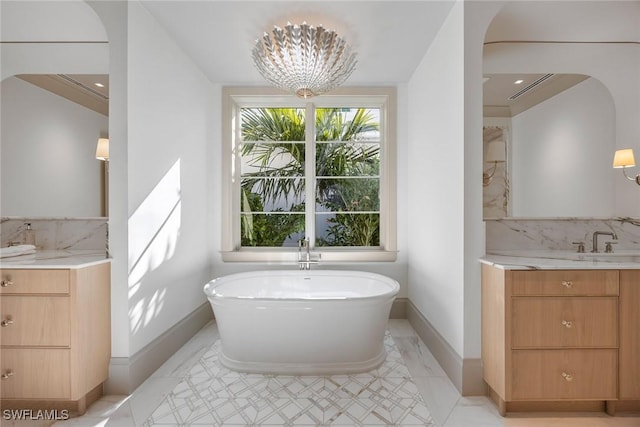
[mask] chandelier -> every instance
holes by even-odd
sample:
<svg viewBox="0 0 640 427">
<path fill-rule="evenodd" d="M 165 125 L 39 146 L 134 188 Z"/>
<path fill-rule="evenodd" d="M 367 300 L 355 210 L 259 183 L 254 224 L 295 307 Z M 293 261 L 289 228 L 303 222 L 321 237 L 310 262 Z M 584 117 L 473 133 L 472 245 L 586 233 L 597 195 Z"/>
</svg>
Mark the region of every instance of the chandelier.
<svg viewBox="0 0 640 427">
<path fill-rule="evenodd" d="M 304 23 L 300 25 L 289 23 L 283 28 L 275 26 L 271 34 L 265 33 L 262 38 L 257 40 L 252 52 L 253 59 L 256 67 L 262 76 L 273 85 L 290 92 L 295 92 L 298 97 L 305 98 L 312 97 L 329 91 L 339 86 L 350 76 L 356 65 L 356 54 L 351 52 L 351 48 L 336 32 L 327 30 L 320 25 L 316 27 Z"/>
</svg>

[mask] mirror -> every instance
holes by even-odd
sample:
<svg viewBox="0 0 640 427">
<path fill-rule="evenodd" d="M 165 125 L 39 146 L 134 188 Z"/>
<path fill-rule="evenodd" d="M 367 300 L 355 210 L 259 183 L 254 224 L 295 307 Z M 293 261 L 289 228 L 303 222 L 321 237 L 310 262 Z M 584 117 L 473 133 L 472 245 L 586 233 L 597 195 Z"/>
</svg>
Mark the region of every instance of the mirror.
<svg viewBox="0 0 640 427">
<path fill-rule="evenodd" d="M 104 180 L 103 176 L 104 162 L 95 159 L 98 138 L 108 136 L 108 96 L 109 46 L 105 27 L 91 5 L 86 2 L 2 2 L 2 30 L 0 48 L 3 60 L 0 64 L 1 85 L 0 194 L 0 216 L 35 217 L 99 217 L 105 215 L 103 197 Z"/>
<path fill-rule="evenodd" d="M 606 87 L 594 77 L 578 74 L 549 74 L 489 74 L 484 76 L 483 94 L 484 118 L 483 140 L 484 146 L 484 175 L 494 172 L 489 183 L 483 178 L 484 219 L 507 217 L 534 218 L 575 217 L 615 217 L 615 192 L 614 171 L 611 166 L 612 153 L 616 150 L 615 111 L 612 96 Z M 490 144 L 498 140 L 504 140 L 504 161 L 497 163 L 490 156 Z"/>
<path fill-rule="evenodd" d="M 2 98 L 1 103 L 1 196 L 2 216 L 39 217 L 97 217 L 106 216 L 105 195 L 105 163 L 96 159 L 96 147 L 98 138 L 108 134 L 108 75 L 73 75 L 57 74 L 53 75 L 20 75 L 4 79 L 1 83 Z"/>
</svg>

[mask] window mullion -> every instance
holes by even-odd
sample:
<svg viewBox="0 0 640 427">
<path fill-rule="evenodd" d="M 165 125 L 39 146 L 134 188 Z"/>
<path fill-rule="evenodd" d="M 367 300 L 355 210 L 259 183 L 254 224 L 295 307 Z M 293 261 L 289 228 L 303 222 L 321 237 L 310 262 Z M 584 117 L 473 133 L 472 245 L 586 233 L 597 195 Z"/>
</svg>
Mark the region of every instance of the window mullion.
<svg viewBox="0 0 640 427">
<path fill-rule="evenodd" d="M 305 199 L 305 236 L 310 240 L 310 247 L 315 247 L 315 188 L 316 184 L 315 179 L 315 172 L 316 168 L 315 161 L 315 109 L 313 104 L 309 102 L 305 107 Z"/>
</svg>

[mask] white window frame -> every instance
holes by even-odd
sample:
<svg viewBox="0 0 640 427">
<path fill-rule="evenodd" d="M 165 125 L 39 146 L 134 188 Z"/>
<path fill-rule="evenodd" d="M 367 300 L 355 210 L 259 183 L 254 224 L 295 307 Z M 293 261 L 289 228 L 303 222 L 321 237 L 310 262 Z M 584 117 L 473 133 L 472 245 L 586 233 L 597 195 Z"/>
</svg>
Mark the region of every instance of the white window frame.
<svg viewBox="0 0 640 427">
<path fill-rule="evenodd" d="M 240 158 L 237 154 L 240 142 L 239 115 L 240 107 L 290 107 L 305 108 L 307 101 L 273 88 L 239 87 L 224 87 L 223 91 L 222 136 L 222 199 L 220 205 L 222 209 L 222 242 L 221 249 L 222 260 L 226 262 L 273 262 L 280 263 L 297 262 L 298 249 L 289 247 L 278 248 L 250 247 L 240 247 Z M 339 88 L 328 94 L 309 99 L 317 108 L 328 107 L 370 107 L 380 108 L 381 131 L 380 196 L 380 248 L 344 247 L 312 247 L 313 256 L 320 257 L 320 263 L 347 262 L 372 262 L 393 261 L 397 259 L 396 145 L 396 89 L 391 87 L 357 88 Z M 313 191 L 316 185 L 306 185 Z M 315 123 L 314 119 L 306 122 Z"/>
</svg>

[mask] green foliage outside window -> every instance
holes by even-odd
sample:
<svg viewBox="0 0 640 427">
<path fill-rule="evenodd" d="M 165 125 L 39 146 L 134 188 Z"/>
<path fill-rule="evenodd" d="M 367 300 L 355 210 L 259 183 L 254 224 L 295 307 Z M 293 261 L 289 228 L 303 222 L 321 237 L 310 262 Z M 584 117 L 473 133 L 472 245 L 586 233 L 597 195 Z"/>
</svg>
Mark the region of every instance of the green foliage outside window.
<svg viewBox="0 0 640 427">
<path fill-rule="evenodd" d="M 316 239 L 317 246 L 379 246 L 379 188 L 380 148 L 378 141 L 368 142 L 366 137 L 379 131 L 378 121 L 367 108 L 358 108 L 353 115 L 340 108 L 322 108 L 316 110 L 316 147 L 315 151 L 317 220 L 324 221 L 322 232 Z M 304 144 L 299 143 L 305 140 L 305 120 L 304 110 L 292 108 L 244 108 L 242 112 L 241 128 L 243 144 L 241 156 L 248 161 L 252 171 L 242 174 L 242 246 L 282 247 L 287 239 L 304 234 L 304 215 L 294 213 L 306 211 L 304 202 L 298 202 L 305 192 L 305 179 L 291 179 L 291 177 L 304 177 L 305 161 Z"/>
</svg>

